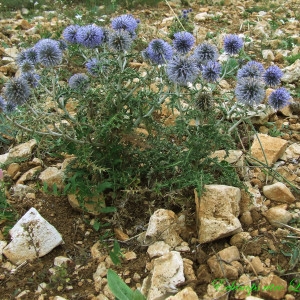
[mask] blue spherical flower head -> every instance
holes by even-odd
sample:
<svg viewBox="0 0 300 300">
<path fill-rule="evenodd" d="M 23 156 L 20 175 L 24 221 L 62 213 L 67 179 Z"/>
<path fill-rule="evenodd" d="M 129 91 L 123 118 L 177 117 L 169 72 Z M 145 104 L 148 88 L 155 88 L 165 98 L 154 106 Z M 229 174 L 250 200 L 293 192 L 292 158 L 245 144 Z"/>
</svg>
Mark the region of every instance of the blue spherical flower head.
<svg viewBox="0 0 300 300">
<path fill-rule="evenodd" d="M 133 41 L 131 37 L 129 32 L 125 30 L 121 29 L 122 30 L 115 30 L 110 33 L 108 40 L 108 44 L 111 49 L 117 52 L 124 52 L 130 49 Z"/>
<path fill-rule="evenodd" d="M 207 64 L 202 67 L 202 78 L 209 82 L 215 82 L 220 78 L 221 70 L 221 65 L 217 62 L 213 61 L 209 61 Z"/>
<path fill-rule="evenodd" d="M 173 45 L 176 51 L 182 54 L 185 54 L 189 52 L 193 46 L 195 42 L 195 38 L 194 37 L 191 33 L 187 32 L 178 32 L 174 34 L 174 36 Z"/>
<path fill-rule="evenodd" d="M 103 41 L 104 35 L 102 28 L 98 26 L 93 24 L 88 24 L 90 25 L 83 26 L 78 29 L 77 34 L 77 42 L 88 48 L 94 48 L 100 46 Z"/>
<path fill-rule="evenodd" d="M 6 102 L 6 105 L 4 111 L 6 114 L 9 114 L 15 111 L 17 107 L 18 106 L 14 103 L 10 102 Z"/>
<path fill-rule="evenodd" d="M 270 94 L 268 102 L 270 106 L 277 110 L 281 109 L 286 106 L 291 102 L 289 101 L 291 97 L 288 91 L 284 88 L 280 88 L 274 91 Z"/>
<path fill-rule="evenodd" d="M 20 78 L 13 78 L 8 81 L 5 86 L 4 96 L 8 103 L 12 103 L 16 105 L 21 105 L 27 101 L 30 95 L 30 88 L 27 82 L 24 78 L 18 77 Z"/>
<path fill-rule="evenodd" d="M 51 39 L 41 39 L 35 46 L 36 49 L 38 54 L 38 60 L 43 66 L 48 67 L 53 67 L 59 65 L 62 61 L 62 51 L 59 47 L 59 43 L 55 40 Z"/>
<path fill-rule="evenodd" d="M 77 43 L 77 32 L 80 27 L 79 25 L 71 25 L 67 27 L 66 27 L 63 32 L 62 34 L 64 39 L 68 42 L 73 44 Z"/>
<path fill-rule="evenodd" d="M 256 78 L 246 77 L 244 77 L 237 81 L 237 85 L 235 89 L 235 94 L 238 102 L 242 103 L 246 105 L 251 106 L 259 105 L 263 100 L 265 96 L 265 91 L 264 86 L 261 80 Z"/>
<path fill-rule="evenodd" d="M 25 51 L 26 59 L 30 61 L 35 65 L 38 63 L 38 54 L 36 49 L 34 48 L 36 47 L 32 47 L 30 48 Z"/>
<path fill-rule="evenodd" d="M 209 61 L 213 61 L 217 60 L 218 56 L 218 52 L 217 47 L 211 44 L 207 43 L 202 43 L 196 47 L 194 51 L 193 56 L 199 66 L 203 64 L 205 64 Z"/>
<path fill-rule="evenodd" d="M 30 87 L 35 88 L 37 87 L 39 83 L 40 77 L 37 73 L 33 72 L 25 72 L 27 73 L 22 73 L 20 77 L 26 80 Z"/>
<path fill-rule="evenodd" d="M 101 66 L 100 61 L 96 58 L 92 58 L 86 62 L 85 66 L 87 69 L 88 73 L 94 76 L 96 76 L 100 74 L 101 70 Z"/>
<path fill-rule="evenodd" d="M 169 79 L 175 83 L 179 84 L 180 85 L 186 85 L 189 83 L 193 83 L 196 79 L 199 73 L 199 70 L 196 63 L 191 57 L 181 56 L 174 56 L 168 63 L 166 70 Z"/>
<path fill-rule="evenodd" d="M 89 80 L 88 76 L 82 73 L 78 73 L 76 74 L 75 74 L 69 78 L 68 83 L 69 84 L 70 88 L 75 89 L 85 90 L 88 88 L 89 84 Z"/>
<path fill-rule="evenodd" d="M 261 78 L 263 75 L 264 71 L 265 71 L 263 66 L 261 63 L 254 61 L 250 61 L 240 69 L 238 70 L 237 77 L 239 79 L 244 78 L 242 77 Z"/>
<path fill-rule="evenodd" d="M 34 70 L 34 65 L 30 60 L 26 59 L 25 61 L 24 59 L 20 65 L 20 69 L 22 73 L 31 72 L 35 71 Z"/>
<path fill-rule="evenodd" d="M 120 30 L 122 29 L 127 31 L 131 33 L 134 33 L 139 23 L 139 20 L 136 20 L 132 15 L 128 14 L 126 15 L 122 15 L 117 17 L 113 19 L 111 23 L 111 27 L 115 30 Z"/>
<path fill-rule="evenodd" d="M 173 51 L 172 47 L 168 43 L 161 39 L 155 39 L 150 42 L 148 46 L 143 53 L 144 58 L 150 59 L 153 63 L 158 64 L 164 64 L 169 60 L 171 59 L 173 55 Z"/>
<path fill-rule="evenodd" d="M 279 67 L 274 65 L 275 66 L 270 66 L 265 72 L 263 76 L 264 81 L 268 86 L 273 87 L 277 86 L 280 82 L 281 78 L 283 75 L 283 73 Z"/>
<path fill-rule="evenodd" d="M 24 60 L 28 60 L 27 59 L 26 51 L 28 50 L 24 50 L 20 52 L 16 58 L 16 63 L 19 65 L 21 65 Z"/>
<path fill-rule="evenodd" d="M 58 39 L 59 47 L 62 51 L 63 51 L 67 49 L 68 47 L 67 43 L 63 40 L 61 38 L 59 41 Z"/>
<path fill-rule="evenodd" d="M 241 49 L 242 49 L 243 45 L 244 44 L 242 39 L 238 36 L 234 34 L 229 34 L 231 35 L 226 35 L 224 39 L 224 48 L 225 52 L 231 55 L 238 54 Z"/>
</svg>

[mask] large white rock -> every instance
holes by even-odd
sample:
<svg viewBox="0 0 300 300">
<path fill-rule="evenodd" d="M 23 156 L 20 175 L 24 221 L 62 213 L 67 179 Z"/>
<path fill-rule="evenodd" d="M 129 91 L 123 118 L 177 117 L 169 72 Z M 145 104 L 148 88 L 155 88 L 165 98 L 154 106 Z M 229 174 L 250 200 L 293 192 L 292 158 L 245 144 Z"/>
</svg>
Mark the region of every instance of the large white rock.
<svg viewBox="0 0 300 300">
<path fill-rule="evenodd" d="M 278 182 L 271 185 L 267 185 L 263 187 L 263 194 L 269 199 L 275 201 L 286 203 L 291 203 L 295 201 L 296 200 L 294 196 L 285 184 L 281 182 Z"/>
<path fill-rule="evenodd" d="M 150 273 L 149 276 L 144 279 L 141 291 L 146 297 L 148 300 L 161 299 L 165 299 L 169 295 L 177 292 L 176 286 L 181 283 L 185 282 L 183 262 L 180 252 L 172 251 L 158 258 L 153 260 L 153 268 Z"/>
<path fill-rule="evenodd" d="M 241 192 L 239 188 L 223 185 L 205 185 L 205 191 L 200 198 L 195 191 L 196 214 L 198 231 L 198 236 L 200 243 L 205 243 L 232 235 L 242 231 L 241 224 L 237 217 L 239 216 L 240 210 L 239 206 L 241 198 Z"/>
<path fill-rule="evenodd" d="M 163 241 L 167 244 L 172 247 L 176 247 L 177 245 L 181 244 L 182 240 L 178 233 L 180 231 L 178 219 L 176 215 L 173 211 L 164 209 L 157 209 L 154 213 L 150 218 L 148 226 L 145 237 L 145 244 L 151 244 L 157 241 Z"/>
<path fill-rule="evenodd" d="M 300 77 L 300 59 L 297 59 L 293 64 L 283 69 L 283 72 L 284 74 L 281 79 L 283 82 L 292 83 L 290 82 L 295 82 L 299 81 Z"/>
<path fill-rule="evenodd" d="M 10 233 L 12 240 L 3 250 L 3 254 L 13 263 L 18 265 L 25 261 L 34 259 L 38 257 L 42 257 L 48 253 L 54 248 L 64 242 L 59 232 L 49 223 L 41 216 L 35 208 L 32 208 L 26 212 L 26 213 L 15 225 L 10 231 Z"/>
</svg>

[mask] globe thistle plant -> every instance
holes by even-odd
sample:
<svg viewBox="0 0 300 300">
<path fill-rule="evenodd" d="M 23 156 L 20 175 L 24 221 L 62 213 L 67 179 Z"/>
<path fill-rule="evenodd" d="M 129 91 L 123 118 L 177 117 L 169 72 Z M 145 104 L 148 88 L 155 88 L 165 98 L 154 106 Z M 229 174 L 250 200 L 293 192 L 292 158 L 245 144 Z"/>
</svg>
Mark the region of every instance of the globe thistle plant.
<svg viewBox="0 0 300 300">
<path fill-rule="evenodd" d="M 244 44 L 242 39 L 238 36 L 234 34 L 228 34 L 230 35 L 226 35 L 224 39 L 224 48 L 225 52 L 231 55 L 238 54 L 241 49 L 242 49 L 243 45 Z"/>
<path fill-rule="evenodd" d="M 244 77 L 237 81 L 237 85 L 235 89 L 235 94 L 238 102 L 246 105 L 251 106 L 259 105 L 263 100 L 265 96 L 265 91 L 263 83 L 260 79 L 248 77 Z"/>
<path fill-rule="evenodd" d="M 33 72 L 25 72 L 27 73 L 22 73 L 20 77 L 26 80 L 29 85 L 31 88 L 35 88 L 37 87 L 39 83 L 40 77 L 37 73 Z"/>
<path fill-rule="evenodd" d="M 238 70 L 237 77 L 238 80 L 244 77 L 258 78 L 262 78 L 264 71 L 265 71 L 263 65 L 260 63 L 256 61 L 250 61 L 240 69 Z"/>
<path fill-rule="evenodd" d="M 4 112 L 7 114 L 9 114 L 15 111 L 17 107 L 16 103 L 8 102 L 7 101 L 4 109 Z"/>
<path fill-rule="evenodd" d="M 3 111 L 5 111 L 6 106 L 6 102 L 3 97 L 0 96 L 0 109 Z"/>
<path fill-rule="evenodd" d="M 73 44 L 77 43 L 77 33 L 80 27 L 79 25 L 69 25 L 71 26 L 66 27 L 63 32 L 62 34 L 64 39 L 68 42 Z"/>
<path fill-rule="evenodd" d="M 38 54 L 38 60 L 43 66 L 48 67 L 53 67 L 59 65 L 62 61 L 63 52 L 62 51 L 59 47 L 59 43 L 55 40 L 51 39 L 41 39 L 35 46 L 36 49 Z"/>
<path fill-rule="evenodd" d="M 202 43 L 195 48 L 193 55 L 194 59 L 196 60 L 198 65 L 200 66 L 207 63 L 209 61 L 216 61 L 218 57 L 218 51 L 216 47 L 216 46 L 213 45 L 208 43 Z"/>
<path fill-rule="evenodd" d="M 72 89 L 79 89 L 84 90 L 88 88 L 89 84 L 89 80 L 88 76 L 82 73 L 77 73 L 70 77 L 68 81 L 69 87 Z"/>
<path fill-rule="evenodd" d="M 202 67 L 202 71 L 201 69 L 203 79 L 204 79 L 209 82 L 215 82 L 219 79 L 221 72 L 221 65 L 217 62 L 213 61 L 209 61 L 207 64 Z"/>
<path fill-rule="evenodd" d="M 58 39 L 59 47 L 62 51 L 66 50 L 68 46 L 67 45 L 67 44 L 64 40 L 60 39 L 59 41 Z"/>
<path fill-rule="evenodd" d="M 100 46 L 103 41 L 104 35 L 102 28 L 98 26 L 93 24 L 88 24 L 90 25 L 82 26 L 80 27 L 77 32 L 76 37 L 78 43 L 88 48 L 94 48 Z"/>
<path fill-rule="evenodd" d="M 27 56 L 26 51 L 28 50 L 24 50 L 22 51 L 18 54 L 16 58 L 16 62 L 19 66 L 21 65 L 23 61 L 27 60 Z"/>
<path fill-rule="evenodd" d="M 173 43 L 174 49 L 178 52 L 182 54 L 185 54 L 189 52 L 192 48 L 195 42 L 195 38 L 194 37 L 191 33 L 187 32 L 183 31 L 185 32 L 178 32 L 174 34 L 174 38 Z"/>
<path fill-rule="evenodd" d="M 111 27 L 115 30 L 123 30 L 127 31 L 131 33 L 134 33 L 139 24 L 139 20 L 135 19 L 132 15 L 128 14 L 126 15 L 122 15 L 117 17 L 113 19 L 111 23 Z"/>
<path fill-rule="evenodd" d="M 34 66 L 34 65 L 30 60 L 26 59 L 25 61 L 24 59 L 20 65 L 20 69 L 22 73 L 31 72 L 33 72 L 35 67 Z"/>
<path fill-rule="evenodd" d="M 173 50 L 171 46 L 168 43 L 161 39 L 155 39 L 150 42 L 148 46 L 143 52 L 144 59 L 145 58 L 150 60 L 155 64 L 164 64 L 169 60 L 171 59 L 173 54 Z"/>
<path fill-rule="evenodd" d="M 38 54 L 35 48 L 36 47 L 32 47 L 30 48 L 25 51 L 26 59 L 27 60 L 29 60 L 34 65 L 36 65 L 38 62 Z"/>
<path fill-rule="evenodd" d="M 177 84 L 186 86 L 189 83 L 193 83 L 196 79 L 199 73 L 199 70 L 196 63 L 191 57 L 181 56 L 175 56 L 168 62 L 166 70 L 169 79 L 175 83 Z"/>
<path fill-rule="evenodd" d="M 122 30 L 116 30 L 112 31 L 109 35 L 108 42 L 109 47 L 113 50 L 117 52 L 123 52 L 127 51 L 131 48 L 132 42 L 133 41 L 131 37 L 129 32 L 125 30 L 121 29 Z"/>
<path fill-rule="evenodd" d="M 29 85 L 25 79 L 21 77 L 17 78 L 13 78 L 8 81 L 5 86 L 4 97 L 7 101 L 8 103 L 12 103 L 16 105 L 21 105 L 27 101 L 30 95 L 30 89 Z"/>
<path fill-rule="evenodd" d="M 268 104 L 276 110 L 282 109 L 282 108 L 286 106 L 291 102 L 289 101 L 291 97 L 289 93 L 285 88 L 281 87 L 271 93 L 268 99 Z"/>
<path fill-rule="evenodd" d="M 277 86 L 280 82 L 282 75 L 283 77 L 283 73 L 281 70 L 278 66 L 272 65 L 274 66 L 270 66 L 265 72 L 263 76 L 264 81 L 268 86 L 273 87 Z"/>
</svg>

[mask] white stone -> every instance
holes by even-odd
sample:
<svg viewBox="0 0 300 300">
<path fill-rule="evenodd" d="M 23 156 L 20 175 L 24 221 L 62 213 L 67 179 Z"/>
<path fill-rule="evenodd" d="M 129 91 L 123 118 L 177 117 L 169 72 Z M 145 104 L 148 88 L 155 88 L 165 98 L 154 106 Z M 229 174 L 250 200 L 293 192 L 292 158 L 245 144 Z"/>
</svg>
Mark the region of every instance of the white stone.
<svg viewBox="0 0 300 300">
<path fill-rule="evenodd" d="M 277 222 L 281 223 L 286 224 L 292 219 L 292 214 L 286 210 L 286 209 L 281 206 L 276 206 L 269 209 L 269 210 L 264 213 L 264 215 L 269 222 L 273 225 L 277 227 L 281 227 L 283 225 L 278 224 Z"/>
<path fill-rule="evenodd" d="M 163 241 L 158 241 L 152 244 L 148 247 L 147 252 L 150 258 L 153 259 L 151 258 L 162 256 L 166 254 L 170 251 L 170 246 Z"/>
<path fill-rule="evenodd" d="M 263 187 L 263 193 L 265 196 L 266 197 L 271 200 L 286 203 L 291 203 L 295 201 L 296 200 L 294 196 L 285 184 L 281 182 L 277 182 L 271 185 L 267 185 Z"/>
<path fill-rule="evenodd" d="M 207 12 L 202 12 L 198 13 L 197 15 L 195 15 L 194 19 L 196 22 L 203 21 L 207 19 L 208 19 L 209 16 Z"/>
<path fill-rule="evenodd" d="M 273 50 L 267 49 L 263 50 L 262 51 L 262 55 L 265 60 L 270 61 L 274 61 L 275 57 L 273 52 L 271 51 Z"/>
<path fill-rule="evenodd" d="M 43 184 L 47 184 L 48 187 L 52 188 L 54 185 L 55 184 L 60 190 L 63 186 L 64 176 L 64 172 L 55 167 L 49 167 L 43 171 L 40 175 L 39 178 L 42 182 Z"/>
<path fill-rule="evenodd" d="M 179 245 L 182 241 L 178 233 L 179 228 L 178 223 L 178 219 L 176 215 L 173 211 L 162 209 L 157 209 L 154 213 L 150 218 L 148 226 L 145 237 L 145 244 L 151 244 L 157 241 L 163 241 L 172 247 Z"/>
<path fill-rule="evenodd" d="M 298 143 L 294 143 L 289 146 L 288 146 L 283 155 L 281 158 L 282 160 L 286 161 L 290 159 L 298 159 L 300 155 L 300 144 Z"/>
<path fill-rule="evenodd" d="M 35 258 L 44 256 L 57 246 L 63 243 L 62 237 L 56 229 L 41 216 L 35 208 L 32 208 L 26 212 L 26 213 L 14 226 L 9 232 L 11 236 L 12 240 L 3 250 L 3 254 L 14 264 L 20 264 L 27 260 L 35 259 Z"/>
<path fill-rule="evenodd" d="M 26 159 L 30 157 L 32 153 L 33 148 L 35 147 L 37 143 L 35 139 L 33 139 L 25 143 L 20 144 L 13 148 L 9 150 L 8 155 L 8 159 L 9 161 L 17 159 L 24 158 Z"/>
<path fill-rule="evenodd" d="M 184 273 L 183 262 L 182 258 L 179 252 L 172 251 L 158 258 L 154 259 L 153 264 L 153 268 L 150 273 L 149 276 L 144 279 L 142 287 L 141 292 L 146 296 L 147 300 L 153 300 L 162 297 L 159 299 L 165 299 L 168 294 L 177 292 L 176 286 L 181 283 L 185 281 Z"/>
<path fill-rule="evenodd" d="M 284 74 L 281 79 L 282 81 L 287 83 L 298 82 L 300 79 L 300 59 L 297 59 L 293 64 L 287 67 L 282 70 Z"/>
<path fill-rule="evenodd" d="M 223 185 L 205 185 L 205 191 L 199 199 L 197 192 L 195 192 L 196 214 L 198 231 L 198 236 L 200 243 L 206 243 L 218 239 L 229 236 L 242 231 L 241 225 L 237 217 L 239 216 L 240 210 L 239 206 L 241 198 L 241 192 L 239 188 Z"/>
<path fill-rule="evenodd" d="M 57 256 L 59 257 L 55 257 L 54 262 L 54 266 L 59 266 L 66 265 L 71 262 L 73 261 L 69 258 L 64 256 Z"/>
</svg>

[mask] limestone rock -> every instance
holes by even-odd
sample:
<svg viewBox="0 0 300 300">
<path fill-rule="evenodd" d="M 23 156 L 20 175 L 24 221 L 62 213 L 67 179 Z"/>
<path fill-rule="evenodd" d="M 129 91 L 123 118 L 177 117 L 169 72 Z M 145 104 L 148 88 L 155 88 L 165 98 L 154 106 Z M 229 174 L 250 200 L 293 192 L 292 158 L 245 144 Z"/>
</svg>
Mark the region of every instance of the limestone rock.
<svg viewBox="0 0 300 300">
<path fill-rule="evenodd" d="M 242 265 L 237 261 L 240 259 L 240 255 L 238 250 L 236 246 L 233 246 L 226 248 L 223 250 L 218 252 L 218 255 L 215 255 L 208 259 L 207 263 L 208 263 L 209 267 L 215 278 L 223 278 L 224 276 L 229 279 L 236 279 L 238 278 L 240 273 L 242 273 L 243 269 Z"/>
<path fill-rule="evenodd" d="M 281 182 L 278 182 L 271 185 L 267 185 L 263 187 L 263 194 L 269 199 L 275 201 L 286 203 L 291 203 L 295 201 L 296 200 L 294 196 L 285 184 Z"/>
<path fill-rule="evenodd" d="M 294 143 L 287 147 L 287 148 L 284 153 L 281 159 L 286 161 L 289 160 L 294 159 L 298 159 L 300 155 L 300 144 L 298 143 Z"/>
<path fill-rule="evenodd" d="M 151 258 L 162 256 L 166 254 L 170 251 L 170 246 L 163 241 L 157 241 L 149 246 L 147 252 L 150 258 L 153 259 Z"/>
<path fill-rule="evenodd" d="M 240 287 L 240 288 L 237 289 L 235 293 L 235 299 L 245 299 L 247 295 L 249 295 L 251 292 L 251 279 L 245 274 L 243 274 L 237 281 L 236 285 Z"/>
<path fill-rule="evenodd" d="M 282 78 L 281 79 L 282 81 L 287 83 L 298 82 L 300 78 L 300 59 L 297 59 L 293 64 L 287 67 L 282 70 L 284 74 Z"/>
<path fill-rule="evenodd" d="M 150 244 L 156 241 L 163 241 L 172 247 L 176 247 L 177 245 L 181 244 L 182 240 L 178 233 L 178 220 L 176 215 L 173 211 L 169 210 L 161 209 L 157 209 L 154 213 L 150 218 L 148 226 L 145 237 L 145 243 Z"/>
<path fill-rule="evenodd" d="M 276 275 L 272 274 L 268 275 L 270 276 L 264 277 L 262 278 L 259 285 L 260 295 L 264 299 L 271 299 L 278 300 L 284 298 L 284 296 L 287 291 L 287 282 Z"/>
<path fill-rule="evenodd" d="M 287 224 L 292 218 L 292 214 L 285 209 L 284 207 L 280 206 L 276 206 L 269 209 L 269 210 L 264 213 L 264 215 L 271 224 L 277 227 L 281 227 L 281 225 L 276 222 L 279 222 L 285 224 Z"/>
<path fill-rule="evenodd" d="M 238 248 L 242 248 L 244 244 L 251 240 L 251 236 L 249 232 L 241 232 L 232 236 L 230 240 L 230 244 L 233 246 L 236 246 Z"/>
<path fill-rule="evenodd" d="M 197 300 L 199 299 L 197 295 L 194 290 L 190 287 L 186 287 L 188 288 L 185 288 L 181 291 L 175 295 L 169 297 L 165 299 L 167 300 Z"/>
<path fill-rule="evenodd" d="M 232 235 L 242 230 L 241 225 L 237 217 L 240 213 L 239 204 L 241 197 L 240 189 L 234 187 L 222 185 L 205 185 L 205 191 L 200 198 L 198 196 L 196 192 L 195 197 L 197 218 L 198 236 L 200 243 L 206 243 L 214 240 Z"/>
<path fill-rule="evenodd" d="M 39 178 L 42 182 L 42 183 L 47 185 L 47 187 L 52 188 L 55 184 L 58 189 L 62 189 L 63 188 L 64 176 L 64 172 L 55 167 L 49 167 L 43 171 L 40 175 Z"/>
<path fill-rule="evenodd" d="M 21 199 L 25 197 L 27 193 L 34 193 L 34 189 L 32 187 L 22 184 L 16 184 L 10 189 L 10 193 L 15 197 L 19 199 Z"/>
<path fill-rule="evenodd" d="M 250 182 L 245 182 L 245 186 L 247 187 L 247 191 L 243 190 L 242 189 L 241 193 L 240 212 L 243 213 L 247 211 L 251 211 L 252 209 L 261 207 L 262 205 L 262 197 L 260 192 L 258 188 L 252 186 Z"/>
<path fill-rule="evenodd" d="M 42 167 L 40 166 L 36 166 L 38 167 L 35 167 L 31 169 L 26 172 L 18 179 L 17 184 L 22 184 L 26 181 L 29 180 L 33 180 L 37 174 L 41 171 Z"/>
<path fill-rule="evenodd" d="M 254 158 L 260 162 L 261 162 L 270 166 L 271 166 L 282 156 L 288 145 L 287 141 L 280 138 L 272 137 L 265 134 L 258 134 L 258 139 L 256 135 L 254 139 L 250 152 L 253 157 Z M 253 164 L 257 164 L 257 163 L 254 159 L 250 159 Z M 265 158 L 266 155 L 266 160 Z"/>
<path fill-rule="evenodd" d="M 209 284 L 207 287 L 207 292 L 204 296 L 203 299 L 206 300 L 216 299 L 221 300 L 228 300 L 229 298 L 229 293 L 226 292 L 226 288 L 225 285 L 220 283 L 216 285 L 214 282 L 213 284 Z"/>
<path fill-rule="evenodd" d="M 185 281 L 183 270 L 183 261 L 180 252 L 172 251 L 158 258 L 154 259 L 153 264 L 153 268 L 150 273 L 149 276 L 144 279 L 142 286 L 141 292 L 145 295 L 148 300 L 160 299 L 164 299 L 168 296 L 177 292 L 176 286 L 181 283 Z"/>
<path fill-rule="evenodd" d="M 25 261 L 46 255 L 48 253 L 54 248 L 62 243 L 63 243 L 62 237 L 56 229 L 41 216 L 35 208 L 31 208 L 15 225 L 10 231 L 10 233 L 12 240 L 3 250 L 3 254 L 14 264 L 20 264 Z"/>
</svg>

